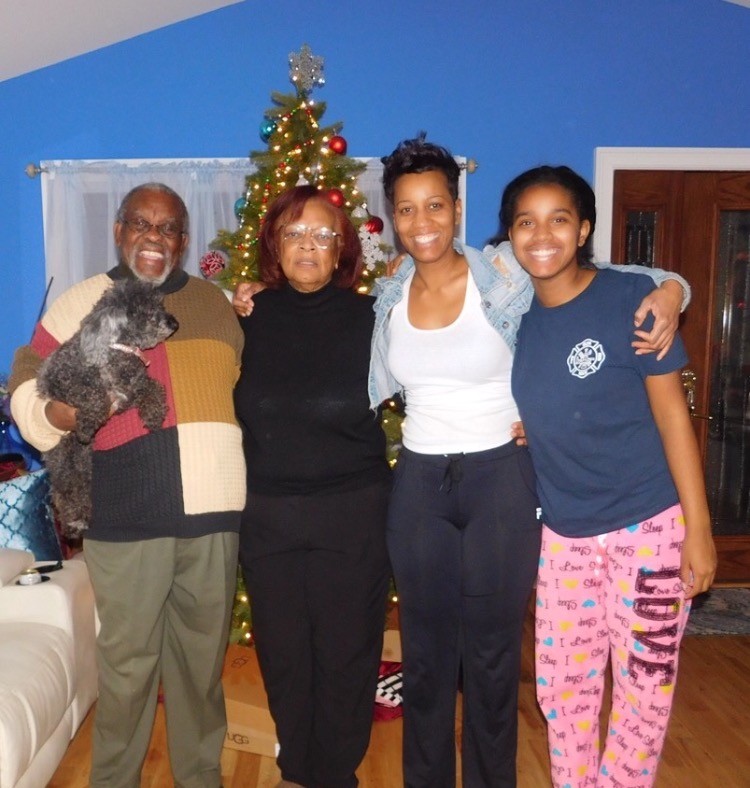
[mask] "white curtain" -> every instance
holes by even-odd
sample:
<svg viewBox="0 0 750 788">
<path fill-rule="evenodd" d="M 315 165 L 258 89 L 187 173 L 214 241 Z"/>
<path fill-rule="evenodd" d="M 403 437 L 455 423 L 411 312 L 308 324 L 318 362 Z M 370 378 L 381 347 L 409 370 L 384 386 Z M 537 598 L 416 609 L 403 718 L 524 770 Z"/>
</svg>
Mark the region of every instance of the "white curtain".
<svg viewBox="0 0 750 788">
<path fill-rule="evenodd" d="M 41 161 L 46 270 L 47 282 L 52 281 L 48 302 L 72 285 L 91 275 L 109 270 L 118 263 L 113 240 L 113 228 L 116 212 L 122 199 L 133 187 L 146 182 L 161 182 L 173 188 L 185 201 L 190 217 L 190 244 L 183 262 L 184 270 L 199 276 L 198 263 L 220 228 L 234 229 L 237 225 L 233 203 L 244 193 L 246 176 L 251 170 L 249 159 L 217 160 Z"/>
<path fill-rule="evenodd" d="M 93 274 L 107 271 L 117 263 L 112 231 L 116 212 L 122 199 L 131 188 L 146 182 L 161 182 L 173 188 L 185 201 L 190 217 L 190 243 L 182 265 L 189 274 L 200 275 L 198 264 L 219 229 L 235 230 L 238 226 L 234 210 L 234 203 L 245 194 L 246 178 L 254 167 L 248 158 L 240 159 L 108 160 L 42 161 L 42 194 L 47 284 L 51 283 L 47 304 L 72 285 Z M 381 217 L 385 224 L 381 239 L 392 247 L 396 246 L 390 219 L 390 208 L 385 202 L 381 180 L 382 165 L 378 158 L 364 158 L 368 168 L 359 177 L 359 187 L 365 196 L 370 214 Z M 465 203 L 465 171 L 462 171 L 460 190 Z M 464 223 L 460 235 L 464 238 Z"/>
</svg>

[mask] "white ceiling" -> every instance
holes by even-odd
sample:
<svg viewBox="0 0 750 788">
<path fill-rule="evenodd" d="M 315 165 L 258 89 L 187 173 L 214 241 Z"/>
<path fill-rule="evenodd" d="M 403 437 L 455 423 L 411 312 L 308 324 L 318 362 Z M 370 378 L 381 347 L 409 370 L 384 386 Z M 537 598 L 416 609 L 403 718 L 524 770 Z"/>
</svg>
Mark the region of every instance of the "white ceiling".
<svg viewBox="0 0 750 788">
<path fill-rule="evenodd" d="M 20 75 L 214 10 L 244 1 L 240 0 L 133 0 L 117 3 L 100 0 L 0 0 L 0 82 Z M 750 0 L 724 0 L 745 7 L 750 7 Z"/>
<path fill-rule="evenodd" d="M 212 11 L 245 0 L 133 0 L 115 3 L 104 0 L 0 0 L 0 82 L 37 69 Z"/>
</svg>

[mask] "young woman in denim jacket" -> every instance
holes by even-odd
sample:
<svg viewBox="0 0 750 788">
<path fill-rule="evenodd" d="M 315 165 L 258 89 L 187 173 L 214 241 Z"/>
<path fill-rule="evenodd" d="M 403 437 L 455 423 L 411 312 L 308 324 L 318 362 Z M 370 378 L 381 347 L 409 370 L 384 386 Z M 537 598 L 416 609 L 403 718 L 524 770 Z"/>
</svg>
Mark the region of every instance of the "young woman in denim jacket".
<svg viewBox="0 0 750 788">
<path fill-rule="evenodd" d="M 461 212 L 458 190 L 459 169 L 448 150 L 424 141 L 424 135 L 401 143 L 384 161 L 384 189 L 393 206 L 395 228 L 408 255 L 395 275 L 377 283 L 369 385 L 372 409 L 398 391 L 406 396 L 403 448 L 396 467 L 387 528 L 388 546 L 399 595 L 404 669 L 404 784 L 410 788 L 449 788 L 455 785 L 455 702 L 459 683 L 463 691 L 462 773 L 465 787 L 516 786 L 517 697 L 523 619 L 537 570 L 541 531 L 533 470 L 527 449 L 511 439 L 511 425 L 519 419 L 510 391 L 510 375 L 516 332 L 534 294 L 531 283 L 506 244 L 480 252 L 453 239 Z M 670 314 L 667 338 L 659 347 L 672 343 L 681 298 L 671 291 L 656 310 Z M 635 316 L 642 319 L 655 301 L 651 293 Z M 667 275 L 648 270 L 658 283 Z"/>
</svg>

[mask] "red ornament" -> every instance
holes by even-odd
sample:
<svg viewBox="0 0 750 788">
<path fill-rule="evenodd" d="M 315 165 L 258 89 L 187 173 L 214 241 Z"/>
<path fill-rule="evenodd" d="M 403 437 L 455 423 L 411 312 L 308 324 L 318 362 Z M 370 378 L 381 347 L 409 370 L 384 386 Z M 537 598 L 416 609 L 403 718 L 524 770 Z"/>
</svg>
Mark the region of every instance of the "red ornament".
<svg viewBox="0 0 750 788">
<path fill-rule="evenodd" d="M 225 268 L 226 264 L 225 258 L 218 251 L 210 251 L 202 256 L 199 263 L 199 267 L 202 274 L 206 279 L 208 279 L 221 271 Z"/>
<path fill-rule="evenodd" d="M 334 135 L 330 140 L 328 144 L 329 149 L 335 153 L 342 156 L 346 154 L 347 148 L 347 142 L 345 138 L 338 135 Z"/>
<path fill-rule="evenodd" d="M 344 195 L 342 191 L 336 188 L 331 188 L 326 192 L 325 196 L 327 200 L 337 207 L 341 207 L 344 205 L 345 199 Z"/>
<path fill-rule="evenodd" d="M 380 217 L 376 216 L 371 216 L 364 224 L 365 229 L 370 233 L 373 234 L 381 233 L 384 227 L 384 222 Z"/>
</svg>

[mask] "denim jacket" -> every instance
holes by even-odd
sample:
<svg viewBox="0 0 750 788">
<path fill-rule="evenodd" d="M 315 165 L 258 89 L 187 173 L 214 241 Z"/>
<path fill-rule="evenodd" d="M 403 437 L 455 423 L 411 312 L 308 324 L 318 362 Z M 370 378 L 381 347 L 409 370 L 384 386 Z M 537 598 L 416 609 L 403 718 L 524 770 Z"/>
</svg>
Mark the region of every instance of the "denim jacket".
<svg viewBox="0 0 750 788">
<path fill-rule="evenodd" d="M 457 238 L 454 242 L 455 249 L 466 257 L 470 272 L 480 293 L 482 311 L 490 324 L 506 342 L 512 353 L 515 349 L 516 337 L 522 317 L 529 309 L 534 292 L 530 278 L 514 257 L 510 243 L 506 241 L 496 247 L 486 246 L 482 252 L 472 247 L 463 245 Z M 388 321 L 391 310 L 404 296 L 404 282 L 414 268 L 414 260 L 407 256 L 395 275 L 377 280 L 373 289 L 376 298 L 374 309 L 376 314 L 371 346 L 371 354 L 368 387 L 371 408 L 375 409 L 386 399 L 403 390 L 391 374 L 387 362 L 390 335 Z M 596 263 L 597 267 L 640 273 L 651 276 L 657 285 L 670 278 L 677 279 L 685 292 L 682 309 L 690 302 L 690 287 L 683 278 L 671 272 L 639 266 L 613 266 L 609 263 Z"/>
</svg>

